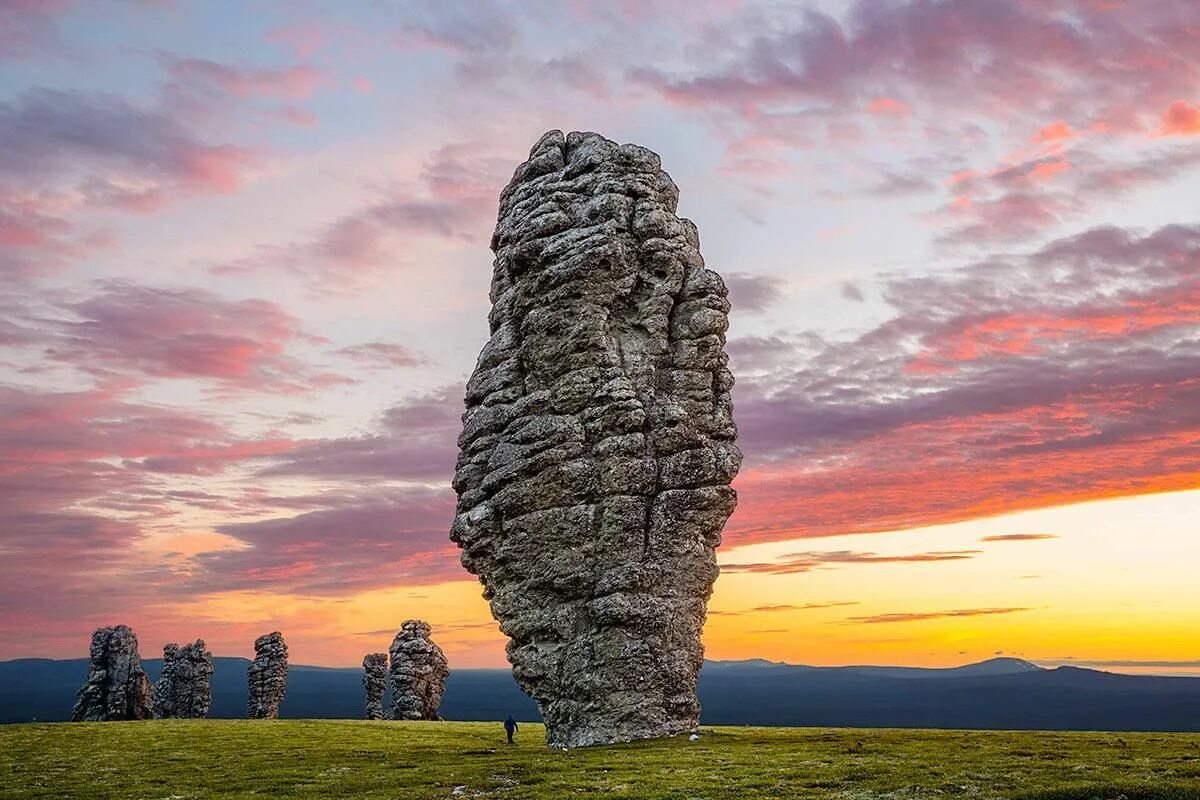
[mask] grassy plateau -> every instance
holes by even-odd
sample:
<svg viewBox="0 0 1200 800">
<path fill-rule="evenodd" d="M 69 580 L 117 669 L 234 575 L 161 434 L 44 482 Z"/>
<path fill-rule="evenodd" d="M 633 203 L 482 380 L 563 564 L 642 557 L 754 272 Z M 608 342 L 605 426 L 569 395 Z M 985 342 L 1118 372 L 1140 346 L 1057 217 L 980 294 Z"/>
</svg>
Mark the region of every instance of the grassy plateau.
<svg viewBox="0 0 1200 800">
<path fill-rule="evenodd" d="M 419 798 L 754 798 L 991 798 L 1047 800 L 1200 800 L 1200 734 L 1167 734 L 877 730 L 778 728 L 705 728 L 696 743 L 683 738 L 563 751 L 546 750 L 540 725 L 522 724 L 516 746 L 506 746 L 499 723 L 190 720 L 83 724 L 29 724 L 0 726 L 0 798 L 33 798 Z"/>
</svg>

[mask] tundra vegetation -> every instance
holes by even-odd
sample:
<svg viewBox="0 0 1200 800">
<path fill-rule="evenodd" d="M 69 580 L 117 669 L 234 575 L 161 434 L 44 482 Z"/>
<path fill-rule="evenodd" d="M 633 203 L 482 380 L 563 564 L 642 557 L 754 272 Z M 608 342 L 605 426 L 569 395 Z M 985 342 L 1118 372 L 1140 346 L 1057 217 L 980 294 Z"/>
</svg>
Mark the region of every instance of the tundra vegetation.
<svg viewBox="0 0 1200 800">
<path fill-rule="evenodd" d="M 1200 734 L 951 731 L 772 728 L 702 728 L 698 741 L 677 737 L 563 751 L 545 748 L 543 726 L 522 723 L 516 747 L 505 746 L 501 723 L 323 721 L 153 720 L 66 725 L 30 724 L 0 726 L 0 797 L 9 798 L 317 798 L 530 798 L 601 797 L 645 800 L 659 798 L 839 798 L 844 799 L 969 797 L 984 800 L 1182 800 L 1200 799 Z"/>
</svg>

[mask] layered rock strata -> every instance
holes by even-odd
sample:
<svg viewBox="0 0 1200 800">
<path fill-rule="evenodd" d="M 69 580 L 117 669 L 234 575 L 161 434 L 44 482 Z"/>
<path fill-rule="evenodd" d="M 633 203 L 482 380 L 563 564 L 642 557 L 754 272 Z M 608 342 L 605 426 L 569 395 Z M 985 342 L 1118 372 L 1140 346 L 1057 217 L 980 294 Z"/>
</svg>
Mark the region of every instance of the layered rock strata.
<svg viewBox="0 0 1200 800">
<path fill-rule="evenodd" d="M 737 500 L 730 483 L 740 467 L 730 395 L 733 382 L 724 348 L 729 306 L 721 277 L 703 265 L 696 226 L 676 215 L 679 191 L 654 152 L 635 145 L 620 145 L 596 134 L 549 132 L 539 140 L 500 197 L 491 291 L 490 336 L 468 385 L 455 481 L 459 504 L 451 536 L 462 548 L 462 564 L 481 579 L 493 614 L 510 640 L 507 650 L 517 682 L 540 704 L 550 746 L 579 746 L 675 734 L 695 730 L 700 713 L 695 688 L 703 656 L 700 634 L 717 569 L 714 550 Z"/>
<path fill-rule="evenodd" d="M 136 636 L 130 628 L 124 625 L 96 629 L 91 640 L 89 667 L 85 682 L 78 692 L 72 716 L 73 721 L 109 721 L 150 719 L 152 715 L 151 685 L 142 665 Z"/>
<path fill-rule="evenodd" d="M 445 689 L 445 682 L 449 673 L 447 659 L 439 646 L 432 641 L 430 624 L 419 620 L 410 620 L 403 623 L 390 646 L 390 664 L 389 675 L 392 693 L 390 718 L 397 720 L 440 720 L 438 712 Z"/>
</svg>

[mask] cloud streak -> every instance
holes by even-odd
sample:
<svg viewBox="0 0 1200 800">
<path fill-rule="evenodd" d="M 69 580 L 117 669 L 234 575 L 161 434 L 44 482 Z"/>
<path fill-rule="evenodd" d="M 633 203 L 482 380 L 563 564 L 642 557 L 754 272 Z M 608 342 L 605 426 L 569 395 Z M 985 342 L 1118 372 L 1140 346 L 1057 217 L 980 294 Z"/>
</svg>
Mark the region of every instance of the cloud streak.
<svg viewBox="0 0 1200 800">
<path fill-rule="evenodd" d="M 1051 534 L 1044 534 L 1028 533 L 1026 534 L 1006 534 L 985 536 L 980 539 L 981 542 L 1006 542 L 1029 541 L 1039 541 L 1059 538 Z"/>
<path fill-rule="evenodd" d="M 994 607 L 927 612 L 893 613 L 865 616 L 856 616 L 847 618 L 849 622 L 864 624 L 886 624 L 916 622 L 943 619 L 1003 615 L 1034 610 L 1030 608 L 1010 607 Z"/>
<path fill-rule="evenodd" d="M 461 578 L 456 549 L 448 544 L 447 525 L 453 514 L 453 497 L 448 490 L 406 489 L 386 491 L 378 498 L 350 494 L 333 505 L 296 516 L 222 525 L 217 529 L 245 546 L 198 554 L 194 559 L 190 585 L 195 592 L 210 592 L 272 589 L 283 592 L 313 595 L 343 595 L 365 589 L 420 584 Z"/>
<path fill-rule="evenodd" d="M 40 291 L 23 295 L 24 302 L 0 309 L 0 317 L 19 337 L 13 344 L 38 349 L 45 363 L 69 366 L 84 375 L 108 381 L 119 375 L 138 383 L 154 379 L 193 379 L 209 382 L 226 392 L 266 392 L 300 394 L 353 382 L 348 377 L 311 364 L 291 353 L 322 341 L 304 331 L 299 319 L 276 303 L 256 298 L 228 300 L 206 289 L 154 287 L 123 279 L 98 282 L 86 298 L 62 301 Z M 397 359 L 403 351 L 399 346 L 376 345 L 363 352 Z M 354 350 L 349 357 L 364 355 Z"/>
<path fill-rule="evenodd" d="M 722 610 L 711 610 L 707 613 L 711 616 L 736 616 L 760 613 L 791 612 L 799 611 L 820 610 L 860 605 L 859 601 L 840 601 L 836 602 L 819 602 L 799 604 L 771 604 L 756 606 L 748 609 L 728 611 Z"/>
<path fill-rule="evenodd" d="M 869 552 L 839 551 L 823 552 L 807 552 L 785 556 L 783 560 L 776 562 L 739 563 L 722 565 L 722 572 L 779 575 L 803 573 L 831 565 L 917 563 L 926 563 L 968 560 L 983 552 L 978 550 L 962 550 L 958 551 L 938 551 L 901 555 L 880 555 Z"/>
</svg>

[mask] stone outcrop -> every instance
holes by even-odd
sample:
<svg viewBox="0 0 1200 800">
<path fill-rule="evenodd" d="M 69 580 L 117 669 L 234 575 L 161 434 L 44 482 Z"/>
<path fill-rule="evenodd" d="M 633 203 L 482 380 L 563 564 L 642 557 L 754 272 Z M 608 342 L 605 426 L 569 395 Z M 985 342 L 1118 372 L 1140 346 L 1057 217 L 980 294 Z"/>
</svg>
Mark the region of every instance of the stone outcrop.
<svg viewBox="0 0 1200 800">
<path fill-rule="evenodd" d="M 202 639 L 181 647 L 174 643 L 164 645 L 162 673 L 154 686 L 154 715 L 159 718 L 202 718 L 207 716 L 211 705 L 213 668 L 212 653 L 208 651 Z"/>
<path fill-rule="evenodd" d="M 276 631 L 259 637 L 255 642 L 255 658 L 248 668 L 248 714 L 251 719 L 277 719 L 280 704 L 285 696 L 287 681 L 287 654 L 288 650 L 281 633 Z"/>
<path fill-rule="evenodd" d="M 91 640 L 89 668 L 84 685 L 79 690 L 72 717 L 73 721 L 148 720 L 152 715 L 151 686 L 141 662 L 136 635 L 125 625 L 96 629 Z"/>
<path fill-rule="evenodd" d="M 410 620 L 403 623 L 390 646 L 390 677 L 392 698 L 390 718 L 398 720 L 440 720 L 438 712 L 444 692 L 446 679 L 449 673 L 446 657 L 440 647 L 432 641 L 430 624 L 419 620 Z"/>
<path fill-rule="evenodd" d="M 365 656 L 363 660 L 363 684 L 365 695 L 365 718 L 369 720 L 383 720 L 383 699 L 386 688 L 388 671 L 388 653 L 373 653 Z"/>
<path fill-rule="evenodd" d="M 455 481 L 459 504 L 451 536 L 462 548 L 462 564 L 479 577 L 501 630 L 509 637 L 508 656 L 518 683 L 540 704 L 550 746 L 577 746 L 683 733 L 697 727 L 699 710 L 695 687 L 703 655 L 700 635 L 717 569 L 714 550 L 737 499 L 729 484 L 740 467 L 724 344 L 729 306 L 722 278 L 704 266 L 695 225 L 675 215 L 679 191 L 652 151 L 633 145 L 620 145 L 596 134 L 549 132 L 540 139 L 502 194 L 495 233 L 489 340 L 468 383 Z"/>
</svg>

